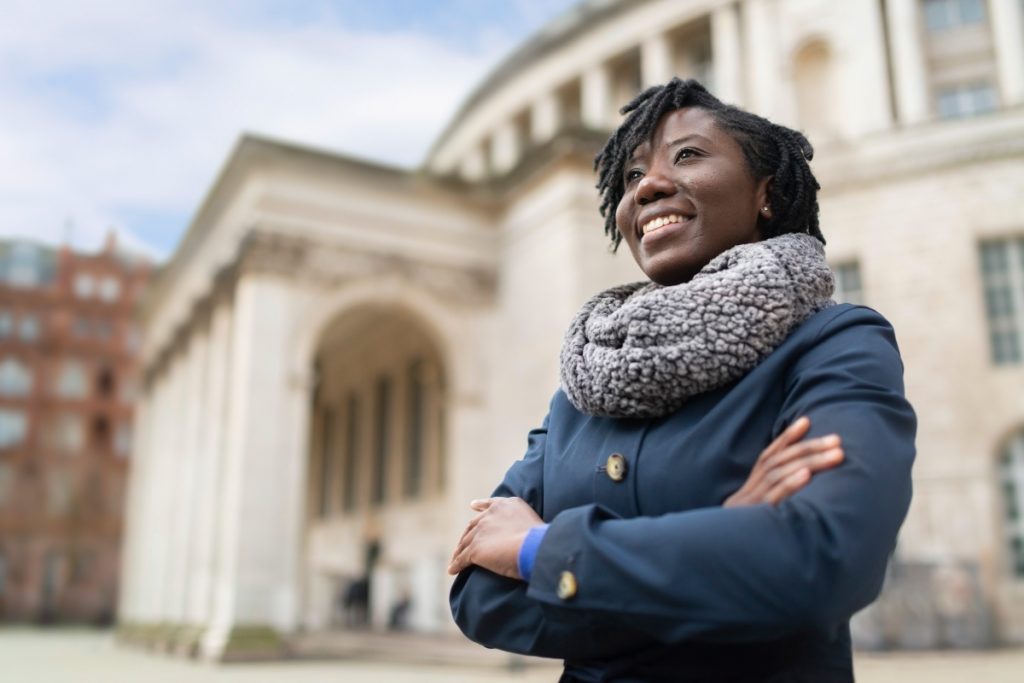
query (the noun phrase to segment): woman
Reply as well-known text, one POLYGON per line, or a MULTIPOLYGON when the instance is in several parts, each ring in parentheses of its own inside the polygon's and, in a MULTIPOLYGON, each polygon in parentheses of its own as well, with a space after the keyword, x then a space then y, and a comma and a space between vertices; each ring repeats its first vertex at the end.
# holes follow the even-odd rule
POLYGON ((569 329, 561 357, 561 384, 542 427, 530 433, 527 455, 512 466, 491 499, 471 503, 476 513, 456 547, 449 571, 458 574, 450 597, 455 620, 469 637, 490 647, 566 660, 562 681, 853 681, 848 618, 875 598, 910 499, 916 418, 903 393, 901 361, 890 325, 872 309, 831 303, 832 279, 824 259, 810 146, 801 134, 720 102, 695 81, 674 81, 646 91, 622 110, 628 116, 596 159, 607 231, 616 247, 623 239, 650 282, 612 288, 587 302, 569 329))

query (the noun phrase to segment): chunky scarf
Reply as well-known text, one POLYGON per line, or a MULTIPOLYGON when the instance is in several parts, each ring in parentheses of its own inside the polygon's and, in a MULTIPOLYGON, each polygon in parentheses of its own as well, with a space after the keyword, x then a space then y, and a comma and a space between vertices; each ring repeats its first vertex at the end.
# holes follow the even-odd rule
POLYGON ((749 372, 808 317, 830 305, 834 285, 821 242, 807 234, 786 234, 759 242, 735 246, 713 259, 688 282, 666 287, 645 281, 611 288, 591 298, 578 313, 567 333, 560 357, 562 386, 572 404, 583 413, 614 417, 655 418, 675 412, 691 397, 728 384, 749 372))

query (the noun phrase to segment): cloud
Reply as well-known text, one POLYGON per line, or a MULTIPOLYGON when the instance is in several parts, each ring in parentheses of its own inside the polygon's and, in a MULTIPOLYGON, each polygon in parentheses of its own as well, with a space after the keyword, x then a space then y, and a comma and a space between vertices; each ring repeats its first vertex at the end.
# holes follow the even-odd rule
POLYGON ((468 91, 522 36, 496 36, 490 24, 479 27, 486 40, 466 35, 450 37, 417 29, 414 23, 351 28, 330 4, 307 5, 303 16, 288 14, 287 5, 233 2, 210 9, 208 2, 160 0, 135 3, 108 0, 36 2, 0 1, 0 103, 0 234, 30 235, 52 242, 65 238, 67 221, 72 219, 74 244, 80 248, 97 248, 109 226, 117 226, 125 243, 166 256, 185 225, 154 228, 138 222, 152 216, 179 217, 193 212, 241 131, 251 131, 406 166, 415 165, 468 91))

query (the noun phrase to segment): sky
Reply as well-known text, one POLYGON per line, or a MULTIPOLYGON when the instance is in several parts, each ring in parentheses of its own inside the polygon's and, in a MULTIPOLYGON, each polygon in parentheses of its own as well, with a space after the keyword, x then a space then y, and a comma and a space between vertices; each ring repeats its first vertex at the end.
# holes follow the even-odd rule
POLYGON ((0 0, 0 237, 27 236, 50 244, 69 243, 77 249, 98 250, 108 230, 116 230, 120 244, 159 260, 168 258, 241 133, 250 132, 406 167, 416 167, 462 101, 487 73, 534 31, 575 4, 577 0, 53 0, 0 0))

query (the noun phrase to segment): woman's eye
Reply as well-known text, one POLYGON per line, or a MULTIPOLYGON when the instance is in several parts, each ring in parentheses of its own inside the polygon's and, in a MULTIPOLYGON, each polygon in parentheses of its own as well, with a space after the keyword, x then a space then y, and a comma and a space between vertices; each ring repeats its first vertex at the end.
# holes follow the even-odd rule
POLYGON ((634 181, 643 176, 643 172, 639 169, 634 168, 627 171, 625 175, 625 179, 627 183, 634 181))
POLYGON ((676 162, 695 157, 698 155, 695 149, 689 147, 680 149, 676 156, 676 162))

